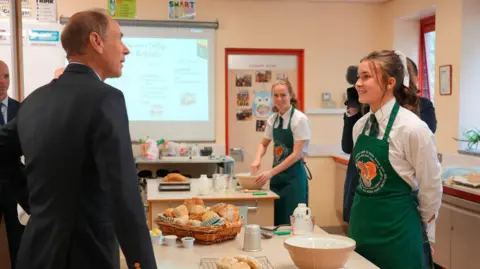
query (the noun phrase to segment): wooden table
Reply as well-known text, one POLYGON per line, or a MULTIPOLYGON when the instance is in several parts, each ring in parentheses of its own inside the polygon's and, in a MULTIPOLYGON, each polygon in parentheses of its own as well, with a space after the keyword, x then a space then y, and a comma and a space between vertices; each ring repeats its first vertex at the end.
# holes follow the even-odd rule
MULTIPOLYGON (((290 257, 288 252, 283 245, 283 241, 290 236, 276 236, 271 239, 262 239, 262 246, 263 250, 259 252, 245 252, 242 250, 243 246, 243 231, 237 235, 236 239, 219 243, 212 245, 205 245, 195 244, 193 248, 189 249, 183 248, 180 240, 177 240, 177 247, 171 247, 164 245, 154 245, 154 251, 157 263, 157 268, 166 269, 198 269, 201 258, 219 258, 224 256, 241 255, 248 255, 256 257, 266 256, 275 269, 297 269, 290 257)), ((379 268, 355 252, 353 252, 350 256, 348 261, 343 269, 372 269, 379 268)), ((327 234, 321 228, 315 227, 315 234, 327 234)), ((124 260, 122 260, 122 269, 126 269, 124 260)))
POLYGON ((184 200, 196 197, 203 199, 207 206, 211 206, 217 203, 224 202, 238 206, 241 211, 245 211, 246 219, 247 223, 258 224, 264 226, 273 226, 274 222, 274 199, 280 199, 278 195, 271 191, 265 189, 266 195, 255 196, 251 193, 244 193, 238 188, 233 192, 216 192, 212 190, 208 195, 197 196, 198 183, 197 185, 197 179, 192 179, 191 187, 191 191, 187 192, 158 192, 158 183, 156 179, 147 179, 147 200, 149 212, 148 217, 148 225, 151 230, 153 220, 155 219, 157 215, 163 213, 165 209, 174 207, 183 204, 184 200))

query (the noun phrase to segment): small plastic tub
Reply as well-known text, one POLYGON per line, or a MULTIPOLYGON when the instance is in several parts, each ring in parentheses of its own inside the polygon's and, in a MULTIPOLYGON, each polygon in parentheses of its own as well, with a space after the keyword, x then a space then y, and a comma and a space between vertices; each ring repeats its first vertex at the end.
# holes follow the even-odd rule
POLYGON ((185 237, 181 239, 183 244, 184 248, 193 248, 193 243, 194 245, 195 238, 191 237, 185 237))
POLYGON ((177 236, 175 235, 168 235, 164 236, 164 238, 165 241, 167 246, 175 246, 176 244, 177 236))

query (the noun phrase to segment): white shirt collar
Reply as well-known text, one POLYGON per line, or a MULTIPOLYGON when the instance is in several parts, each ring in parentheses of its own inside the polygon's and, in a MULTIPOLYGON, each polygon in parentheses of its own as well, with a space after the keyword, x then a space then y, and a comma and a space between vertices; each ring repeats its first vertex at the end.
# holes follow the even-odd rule
MULTIPOLYGON (((77 62, 71 62, 68 64, 78 64, 82 65, 87 66, 87 65, 77 62)), ((98 73, 92 68, 88 66, 90 68, 93 70, 100 80, 102 80, 98 73)))
POLYGON ((3 106, 8 107, 8 97, 9 99, 8 95, 7 95, 4 100, 0 101, 5 105, 3 106))
POLYGON ((278 113, 284 120, 289 119, 290 116, 292 111, 292 104, 287 111, 282 115, 281 115, 279 111, 278 113))
POLYGON ((378 110, 374 113, 378 123, 379 123, 389 118, 390 115, 394 105, 395 105, 396 99, 393 97, 390 101, 386 103, 378 110))

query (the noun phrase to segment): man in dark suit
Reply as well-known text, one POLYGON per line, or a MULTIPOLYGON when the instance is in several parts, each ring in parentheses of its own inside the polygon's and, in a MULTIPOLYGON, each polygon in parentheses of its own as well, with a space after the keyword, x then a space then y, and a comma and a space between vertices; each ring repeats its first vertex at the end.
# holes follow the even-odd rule
MULTIPOLYGON (((430 130, 434 133, 436 132, 437 124, 437 122, 435 110, 432 102, 428 99, 424 97, 420 96, 419 99, 419 105, 420 117, 428 126, 430 130)), ((412 75, 412 79, 415 84, 419 83, 418 82, 418 69, 415 63, 411 59, 407 57, 407 68, 409 69, 409 73, 412 75)))
POLYGON ((93 11, 83 11, 75 14, 70 18, 61 35, 61 41, 70 63, 59 78, 31 93, 24 101, 17 117, 0 131, 0 161, 11 162, 21 154, 25 155, 31 214, 23 236, 17 265, 17 269, 81 269, 94 268, 111 269, 118 266, 119 242, 130 269, 138 264, 140 268, 157 268, 137 183, 125 101, 122 92, 106 84, 102 80, 121 76, 123 63, 129 50, 123 43, 119 25, 104 13, 93 11))
MULTIPOLYGON (((26 194, 27 192, 25 180, 21 183, 22 177, 19 178, 15 173, 20 171, 24 167, 20 167, 20 158, 16 158, 17 165, 8 167, 6 164, 0 164, 0 220, 4 217, 10 255, 11 267, 12 269, 16 268, 16 261, 17 253, 20 247, 20 243, 24 228, 19 222, 17 214, 17 203, 19 191, 26 194), (13 166, 17 170, 11 170, 13 166)), ((1 111, 0 120, 0 129, 8 122, 15 118, 20 107, 20 103, 12 98, 9 98, 7 93, 10 83, 10 76, 9 69, 6 63, 0 60, 0 107, 1 111)), ((27 195, 23 195, 24 200, 23 200, 22 204, 26 203, 27 195)))

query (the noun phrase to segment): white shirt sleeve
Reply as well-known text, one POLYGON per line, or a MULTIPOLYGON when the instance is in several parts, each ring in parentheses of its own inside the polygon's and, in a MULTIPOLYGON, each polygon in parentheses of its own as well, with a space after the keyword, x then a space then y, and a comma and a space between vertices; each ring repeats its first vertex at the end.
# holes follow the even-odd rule
POLYGON ((17 206, 17 210, 19 222, 25 227, 30 217, 23 209, 18 203, 17 206))
POLYGON ((418 183, 418 187, 419 211, 423 222, 426 226, 428 237, 431 242, 435 242, 435 223, 441 204, 443 189, 441 178, 442 169, 438 160, 434 136, 426 126, 417 125, 412 128, 408 134, 408 140, 406 141, 405 154, 407 161, 414 167, 415 173, 415 177, 418 183), (429 223, 428 222, 433 216, 435 219, 429 223))
POLYGON ((264 137, 267 139, 272 140, 273 138, 273 126, 275 119, 275 118, 277 114, 275 113, 271 115, 266 122, 266 125, 264 133, 264 137))
POLYGON ((359 136, 362 132, 367 119, 369 118, 370 114, 371 113, 367 113, 356 122, 353 128, 352 133, 352 137, 354 145, 355 145, 357 140, 359 136))
POLYGON ((296 141, 310 140, 311 139, 311 135, 310 124, 308 119, 306 116, 302 116, 298 120, 292 128, 294 139, 296 141))

